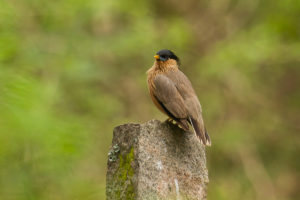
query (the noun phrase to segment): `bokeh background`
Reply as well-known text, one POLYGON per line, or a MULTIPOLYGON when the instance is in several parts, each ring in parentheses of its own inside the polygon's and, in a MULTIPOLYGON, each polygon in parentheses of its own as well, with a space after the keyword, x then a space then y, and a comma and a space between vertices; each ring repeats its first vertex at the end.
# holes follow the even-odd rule
POLYGON ((0 200, 28 200, 105 199, 105 181, 107 154, 111 143, 113 127, 129 122, 142 123, 154 118, 162 120, 167 118, 154 107, 149 97, 146 82, 146 70, 152 66, 154 53, 163 48, 172 49, 182 60, 181 70, 191 79, 203 107, 205 121, 214 146, 206 149, 210 179, 208 199, 217 200, 249 200, 256 199, 271 200, 300 199, 300 65, 300 0, 222 0, 208 1, 188 0, 184 1, 174 0, 130 0, 124 1, 108 0, 53 0, 49 1, 31 0, 1 0, 0 5, 0 200))

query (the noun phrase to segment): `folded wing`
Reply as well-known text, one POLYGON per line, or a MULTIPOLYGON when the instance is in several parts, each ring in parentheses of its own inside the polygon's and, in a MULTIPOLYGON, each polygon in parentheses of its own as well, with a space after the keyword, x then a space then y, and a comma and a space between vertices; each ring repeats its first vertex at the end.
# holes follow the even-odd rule
POLYGON ((187 119, 188 117, 187 111, 184 104, 184 100, 183 99, 172 80, 171 80, 166 76, 162 74, 160 74, 155 77, 154 82, 154 96, 156 99, 161 105, 170 118, 174 119, 174 120, 182 126, 185 130, 189 130, 189 127, 187 119))
POLYGON ((208 134, 205 128, 202 115, 202 111, 200 103, 191 83, 185 75, 179 70, 175 71, 171 71, 163 75, 159 75, 155 81, 156 82, 155 85, 161 95, 158 98, 168 110, 173 114, 179 118, 183 119, 191 124, 197 136, 199 137, 203 144, 211 146, 211 142, 208 134))

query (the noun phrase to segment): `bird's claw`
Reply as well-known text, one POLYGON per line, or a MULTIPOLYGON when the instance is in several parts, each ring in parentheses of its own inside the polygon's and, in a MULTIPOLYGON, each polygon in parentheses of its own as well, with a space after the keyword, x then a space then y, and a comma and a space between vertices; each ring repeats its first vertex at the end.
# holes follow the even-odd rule
POLYGON ((176 124, 175 120, 171 119, 173 118, 169 118, 165 121, 169 122, 167 123, 176 124))

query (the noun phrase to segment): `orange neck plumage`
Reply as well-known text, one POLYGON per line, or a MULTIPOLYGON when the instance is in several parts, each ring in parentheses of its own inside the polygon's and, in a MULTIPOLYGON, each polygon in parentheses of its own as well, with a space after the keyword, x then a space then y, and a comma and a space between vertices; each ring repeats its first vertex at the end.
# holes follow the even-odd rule
POLYGON ((170 59, 166 61, 163 61, 155 60, 154 64, 150 70, 153 69, 151 70, 156 71, 165 72, 171 70, 176 70, 178 69, 178 65, 176 61, 177 60, 170 59))

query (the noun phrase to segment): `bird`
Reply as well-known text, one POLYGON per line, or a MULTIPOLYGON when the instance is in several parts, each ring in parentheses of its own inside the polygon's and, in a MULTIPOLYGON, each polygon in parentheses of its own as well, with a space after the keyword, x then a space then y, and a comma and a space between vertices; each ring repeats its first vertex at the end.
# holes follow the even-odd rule
POLYGON ((169 117, 169 121, 175 121, 177 125, 185 131, 189 131, 191 126, 193 131, 203 145, 211 146, 211 141, 203 121, 201 105, 190 81, 184 73, 179 69, 180 61, 178 57, 170 50, 166 49, 162 49, 154 55, 155 60, 153 65, 147 72, 147 80, 149 92, 152 100, 158 109, 169 117))

